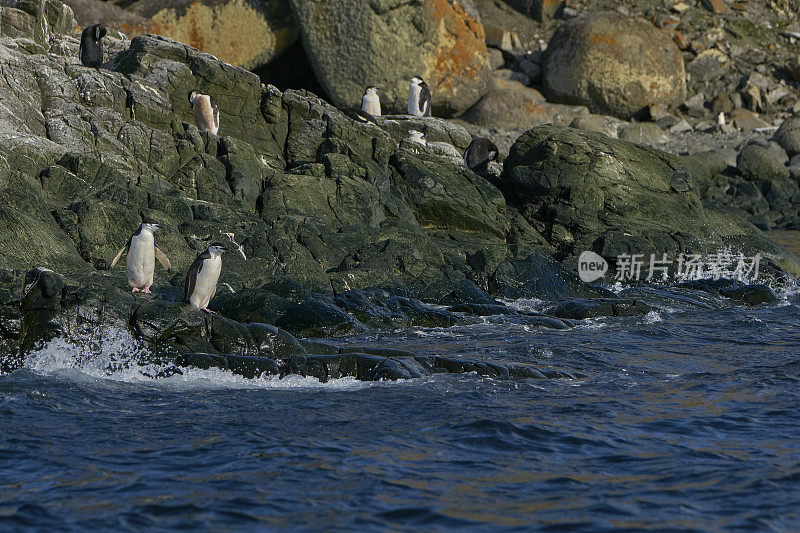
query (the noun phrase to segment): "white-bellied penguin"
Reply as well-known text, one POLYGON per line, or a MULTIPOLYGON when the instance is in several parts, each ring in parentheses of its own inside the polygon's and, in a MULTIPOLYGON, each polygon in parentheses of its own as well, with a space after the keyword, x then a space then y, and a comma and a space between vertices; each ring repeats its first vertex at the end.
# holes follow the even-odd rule
POLYGON ((149 293, 154 279, 155 259, 157 258, 168 272, 171 271, 171 265, 169 260, 163 252, 155 245, 154 235, 161 225, 152 219, 145 219, 111 263, 112 269, 127 250, 127 278, 133 292, 140 292, 149 293))
POLYGON ((361 103, 361 110, 373 116, 381 116, 381 108, 380 99, 378 94, 379 88, 372 86, 368 86, 365 90, 361 103))
POLYGON ((414 116, 431 116, 431 93, 426 83, 418 76, 412 77, 409 85, 408 104, 408 114, 414 116))
POLYGON ((221 256, 226 250, 226 246, 219 242, 214 242, 194 260, 188 271, 185 284, 184 301, 199 309, 209 312, 208 305, 215 294, 222 264, 221 256))

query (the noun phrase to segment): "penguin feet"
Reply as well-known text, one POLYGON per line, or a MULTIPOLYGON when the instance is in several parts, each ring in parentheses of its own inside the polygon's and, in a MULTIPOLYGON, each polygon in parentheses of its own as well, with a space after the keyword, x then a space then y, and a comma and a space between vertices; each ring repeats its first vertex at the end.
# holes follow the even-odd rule
POLYGON ((206 312, 210 314, 216 314, 215 312, 205 307, 200 307, 199 309, 206 312))
POLYGON ((141 289, 141 292, 147 294, 152 294, 149 287, 144 287, 146 288, 141 289))
POLYGON ((140 292, 140 289, 136 287, 132 287, 132 293, 140 292))

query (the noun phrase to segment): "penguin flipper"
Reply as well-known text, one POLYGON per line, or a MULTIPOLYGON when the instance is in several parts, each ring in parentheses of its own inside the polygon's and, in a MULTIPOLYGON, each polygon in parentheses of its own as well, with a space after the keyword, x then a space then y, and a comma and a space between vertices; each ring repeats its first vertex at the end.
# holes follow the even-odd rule
POLYGON ((430 90, 427 85, 423 85, 420 93, 418 107, 419 105, 419 111, 423 113, 423 116, 431 116, 431 94, 430 90))
POLYGON ((114 268, 117 262, 121 259, 122 255, 128 251, 129 249, 129 244, 126 244, 118 253, 111 263, 109 270, 114 268))
POLYGON ((171 272, 171 264, 169 260, 162 250, 156 246, 154 248, 155 252, 155 256, 166 270, 167 272, 171 272))
POLYGON ((197 276, 202 268, 203 262, 205 259, 210 257, 207 251, 196 258, 190 267, 186 277, 184 295, 184 301, 188 302, 195 289, 197 276))

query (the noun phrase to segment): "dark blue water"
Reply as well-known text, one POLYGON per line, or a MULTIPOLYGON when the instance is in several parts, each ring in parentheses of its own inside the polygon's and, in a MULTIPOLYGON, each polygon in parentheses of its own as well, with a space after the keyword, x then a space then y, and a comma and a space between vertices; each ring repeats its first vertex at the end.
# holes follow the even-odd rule
POLYGON ((147 379, 136 366, 107 374, 108 362, 134 350, 124 335, 104 332, 100 353, 87 357, 81 348, 57 342, 37 353, 23 370, 0 377, 0 530, 177 530, 235 530, 302 529, 351 530, 530 529, 596 531, 619 529, 730 531, 797 531, 800 527, 800 297, 789 294, 776 303, 750 308, 691 292, 642 288, 630 292, 661 309, 644 317, 592 320, 563 332, 525 324, 525 318, 496 318, 443 330, 411 330, 341 340, 440 354, 523 361, 580 372, 587 377, 576 380, 493 380, 471 375, 449 375, 403 382, 363 383, 343 379, 323 384, 307 378, 248 380, 220 372, 193 371, 166 379, 147 379))

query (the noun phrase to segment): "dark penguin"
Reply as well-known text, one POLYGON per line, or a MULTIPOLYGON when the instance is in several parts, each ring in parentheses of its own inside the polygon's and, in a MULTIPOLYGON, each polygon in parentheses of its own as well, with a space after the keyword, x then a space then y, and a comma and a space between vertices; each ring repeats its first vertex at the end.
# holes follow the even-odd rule
POLYGON ((207 307, 216 292, 217 282, 221 272, 221 256, 226 250, 225 245, 216 241, 210 245, 207 250, 199 255, 191 265, 186 278, 184 297, 184 301, 204 311, 211 312, 207 307))
POLYGON ((489 162, 496 160, 499 152, 497 146, 489 139, 485 137, 479 137, 472 140, 464 155, 464 160, 466 167, 477 173, 487 171, 489 162))
POLYGON ((103 64, 103 49, 101 39, 106 35, 107 31, 106 27, 99 24, 86 27, 82 32, 79 53, 79 58, 84 66, 98 68, 103 64))
POLYGON ((418 76, 412 77, 409 85, 408 106, 408 114, 414 116, 431 116, 431 93, 426 83, 418 76))

